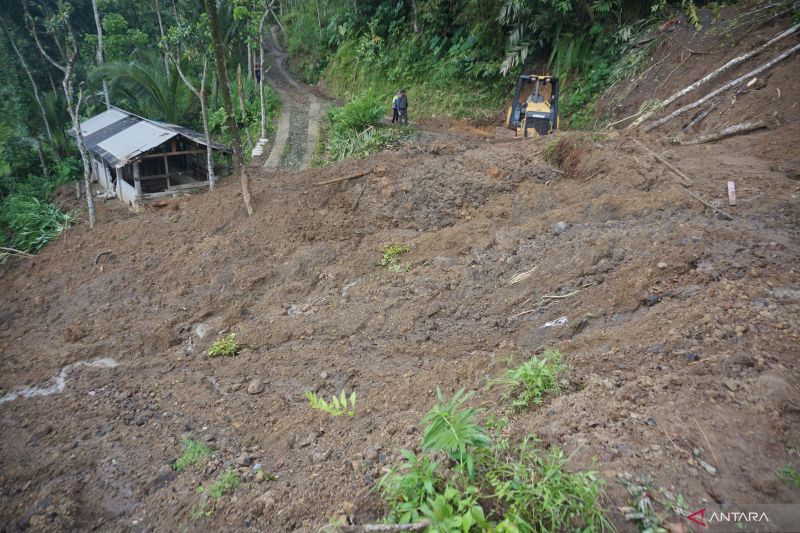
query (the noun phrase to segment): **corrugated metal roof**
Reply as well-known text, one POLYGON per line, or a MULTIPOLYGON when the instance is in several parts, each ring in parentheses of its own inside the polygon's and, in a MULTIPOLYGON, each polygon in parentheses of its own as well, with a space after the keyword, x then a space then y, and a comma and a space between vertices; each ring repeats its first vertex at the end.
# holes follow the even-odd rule
MULTIPOLYGON (((146 119, 117 108, 112 108, 81 123, 80 126, 87 149, 100 157, 109 164, 117 168, 125 166, 140 155, 157 147, 174 137, 182 136, 205 147, 205 135, 192 130, 171 124, 146 119)), ((212 143, 213 148, 230 153, 230 147, 219 143, 212 143)))

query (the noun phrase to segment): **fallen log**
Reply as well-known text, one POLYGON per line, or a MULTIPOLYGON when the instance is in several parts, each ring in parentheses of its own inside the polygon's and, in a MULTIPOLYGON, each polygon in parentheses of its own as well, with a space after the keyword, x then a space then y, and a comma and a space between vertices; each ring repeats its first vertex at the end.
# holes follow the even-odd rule
POLYGON ((677 176, 679 177, 682 184, 686 186, 693 185, 694 182, 685 174, 665 159, 654 152, 649 148, 638 140, 633 141, 641 147, 670 170, 677 176))
POLYGON ((737 124, 724 129, 716 133, 705 135, 680 143, 684 145, 692 145, 712 142, 726 138, 735 135, 750 132, 765 128, 768 126, 761 120, 754 122, 746 122, 737 124))
MULTIPOLYGON (((708 82, 737 65, 742 63, 753 56, 757 55, 777 42, 791 35, 800 29, 800 24, 792 27, 770 40, 761 46, 731 60, 702 78, 678 92, 663 100, 660 107, 666 107, 678 99, 708 82)), ((655 112, 655 108, 642 116, 628 127, 637 127, 650 117, 655 112)))
POLYGON ((735 79, 692 103, 688 104, 665 116, 645 126, 644 131, 648 132, 668 122, 687 111, 698 107, 719 94, 732 88, 768 69, 776 64, 792 55, 800 49, 800 43, 783 52, 768 62, 740 77, 735 79))
POLYGON ((343 177, 325 181, 312 184, 313 187, 317 187, 347 181, 361 177, 371 173, 373 170, 368 170, 357 173, 343 177))

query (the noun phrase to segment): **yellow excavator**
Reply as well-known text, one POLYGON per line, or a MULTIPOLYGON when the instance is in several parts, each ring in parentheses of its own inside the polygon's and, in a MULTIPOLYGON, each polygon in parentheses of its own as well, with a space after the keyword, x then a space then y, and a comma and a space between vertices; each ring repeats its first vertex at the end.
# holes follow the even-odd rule
POLYGON ((532 137, 551 134, 558 129, 559 79, 551 76, 527 75, 520 75, 516 86, 514 98, 507 112, 506 127, 514 131, 517 138, 532 137))

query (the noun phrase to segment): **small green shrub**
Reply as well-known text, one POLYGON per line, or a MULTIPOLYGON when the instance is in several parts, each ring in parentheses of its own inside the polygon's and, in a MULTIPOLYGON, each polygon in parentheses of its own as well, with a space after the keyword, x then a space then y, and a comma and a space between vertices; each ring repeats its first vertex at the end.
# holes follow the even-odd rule
POLYGON ((536 405, 541 405, 544 393, 558 394, 561 389, 561 383, 558 375, 563 371, 564 367, 561 363, 561 353, 553 349, 548 349, 541 356, 532 358, 518 367, 507 370, 503 377, 493 382, 509 389, 505 394, 506 397, 513 397, 512 405, 517 408, 527 407, 532 403, 536 405))
POLYGON ((349 395, 349 401, 344 390, 342 390, 338 398, 333 395, 330 403, 326 402, 323 398, 319 397, 311 391, 306 391, 305 394, 310 406, 315 409, 320 410, 334 416, 340 416, 346 414, 351 417, 354 416, 357 397, 355 390, 349 395))
POLYGON ((423 433, 421 447, 424 451, 420 456, 406 450, 401 451, 404 461, 383 476, 376 486, 390 510, 386 518, 388 523, 406 524, 423 520, 430 521, 427 531, 442 532, 496 531, 504 533, 574 531, 614 531, 613 527, 606 518, 601 504, 603 485, 593 472, 570 472, 565 468, 569 460, 560 449, 553 447, 546 453, 539 449, 535 437, 529 437, 517 446, 513 446, 505 439, 491 441, 485 430, 476 420, 479 411, 463 407, 470 396, 460 390, 447 402, 437 390, 437 404, 422 420, 428 424, 423 433), (445 452, 450 460, 441 464, 433 459, 436 452, 445 452), (465 466, 470 460, 475 468, 465 466))
POLYGON ((411 247, 406 244, 394 244, 385 246, 381 250, 381 260, 379 265, 393 272, 402 272, 410 270, 410 265, 403 267, 400 262, 400 256, 410 251, 411 247))
POLYGON ((241 480, 236 471, 232 468, 229 468, 222 473, 211 487, 209 492, 212 499, 217 500, 226 495, 230 494, 241 484, 241 480))
POLYGON ((800 472, 792 465, 787 464, 779 470, 777 474, 779 478, 787 484, 794 487, 800 487, 800 472))
POLYGON ((174 462, 173 469, 180 472, 189 467, 199 467, 205 465, 213 454, 213 450, 209 447, 202 443, 191 439, 186 439, 183 441, 184 453, 174 462))
POLYGON ((524 440, 514 453, 501 454, 492 459, 485 477, 503 510, 503 518, 498 525, 497 531, 597 531, 614 530, 605 516, 601 502, 603 485, 593 472, 569 472, 564 468, 568 460, 561 449, 555 448, 546 453, 536 448, 536 439, 529 437, 524 440))
POLYGON ((437 399, 437 405, 427 413, 422 422, 427 425, 424 430, 421 445, 423 449, 443 451, 453 460, 457 462, 468 474, 471 479, 474 473, 475 451, 489 447, 490 440, 483 428, 475 421, 479 411, 474 408, 464 408, 464 403, 471 398, 472 393, 465 394, 464 389, 457 391, 449 401, 445 401, 438 387, 436 391, 437 399))
POLYGON ((241 349, 240 345, 235 342, 235 333, 231 333, 225 337, 214 342, 207 352, 210 357, 233 356, 238 354, 241 349))

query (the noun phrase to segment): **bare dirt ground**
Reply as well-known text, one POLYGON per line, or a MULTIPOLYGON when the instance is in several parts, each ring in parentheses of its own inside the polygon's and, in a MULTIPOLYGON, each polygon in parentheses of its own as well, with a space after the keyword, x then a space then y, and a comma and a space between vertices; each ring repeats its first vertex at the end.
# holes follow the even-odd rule
MULTIPOLYGON (((227 179, 216 192, 177 200, 169 207, 132 214, 112 202, 99 206, 97 229, 74 228, 32 260, 12 259, 2 267, 0 389, 44 385, 69 364, 110 356, 117 367, 71 367, 62 393, 0 403, 0 530, 219 530, 314 531, 342 514, 359 524, 378 519, 384 511, 371 489, 383 468, 397 461, 399 450, 419 444, 420 418, 434 403, 433 390, 478 389, 475 402, 490 410, 502 407, 499 391, 484 388, 488 380, 546 346, 558 347, 568 364, 566 392, 512 418, 507 432, 513 441, 531 433, 572 455, 571 468, 593 468, 606 482, 608 516, 620 531, 637 529, 617 509, 632 502, 616 476, 627 474, 685 498, 687 508, 735 509, 752 503, 800 503, 800 491, 778 480, 777 469, 798 462, 800 407, 798 403, 800 330, 798 132, 800 58, 796 56, 774 70, 766 88, 741 95, 732 109, 778 111, 780 121, 771 129, 707 145, 671 145, 679 123, 649 136, 627 132, 560 134, 554 168, 540 157, 549 140, 492 142, 459 129, 427 123, 421 141, 370 158, 296 172, 273 172, 254 178, 254 217, 244 215, 237 183, 227 179), (210 517, 192 521, 189 514, 204 498, 195 491, 232 465, 246 480, 231 496, 220 500, 210 517), (356 416, 335 418, 310 409, 302 394, 306 389, 330 396, 342 389, 359 392, 356 416), (210 444, 218 454, 205 468, 175 473, 171 468, 187 435, 210 444), (727 221, 696 200, 634 140, 641 140, 695 180, 690 190, 734 218, 727 221), (409 243, 409 272, 394 273, 377 266, 383 244, 409 243), (212 359, 205 354, 212 341, 231 331, 246 348, 237 357, 212 359), (312 183, 370 169, 368 177, 320 188, 312 183), (726 206, 726 181, 737 183, 738 205, 726 206), (257 462, 278 478, 259 482, 252 472, 257 462), (531 278, 509 286, 513 275, 536 268, 531 278), (541 327, 564 315, 563 327, 541 327), (768 95, 780 83, 781 97, 768 95)), ((669 82, 659 89, 660 98, 676 89, 669 82)))

